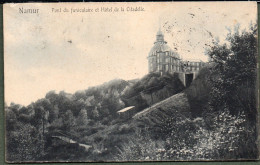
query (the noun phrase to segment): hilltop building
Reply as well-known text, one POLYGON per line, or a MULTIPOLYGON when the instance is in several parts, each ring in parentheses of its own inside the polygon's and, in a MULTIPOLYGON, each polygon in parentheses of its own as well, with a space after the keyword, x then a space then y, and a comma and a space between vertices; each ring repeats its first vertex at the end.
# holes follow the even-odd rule
POLYGON ((181 60, 179 55, 175 52, 168 46, 166 41, 164 40, 164 36, 160 29, 157 33, 156 38, 156 42, 155 40, 154 45, 150 51, 148 57, 148 66, 149 72, 155 72, 164 73, 166 72, 173 73, 181 70, 180 63, 181 60))
POLYGON ((159 73, 162 75, 166 73, 171 73, 169 74, 178 73, 180 79, 183 83, 185 86, 189 86, 191 82, 197 75, 199 71, 205 64, 200 60, 195 60, 183 61, 178 53, 174 51, 168 46, 166 41, 164 40, 164 36, 161 30, 159 30, 156 35, 156 42, 155 40, 154 45, 151 49, 147 58, 148 58, 148 67, 149 73, 159 73))

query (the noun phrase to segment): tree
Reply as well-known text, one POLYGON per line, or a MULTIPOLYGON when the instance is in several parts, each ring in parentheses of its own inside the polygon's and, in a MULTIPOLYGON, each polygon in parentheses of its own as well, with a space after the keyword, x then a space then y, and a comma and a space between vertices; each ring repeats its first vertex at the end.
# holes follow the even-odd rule
POLYGON ((85 109, 81 109, 78 116, 77 121, 76 121, 78 126, 83 126, 87 125, 89 121, 87 113, 87 110, 85 109))
POLYGON ((257 46, 257 30, 256 25, 251 25, 249 31, 243 30, 241 33, 238 26, 235 27, 234 34, 230 29, 227 39, 227 43, 223 44, 215 43, 213 47, 211 47, 208 53, 214 63, 214 65, 211 70, 211 75, 209 81, 212 86, 212 90, 210 96, 210 107, 216 111, 224 108, 222 107, 226 107, 233 112, 238 111, 243 109, 248 114, 252 113, 256 113, 256 105, 255 92, 256 80, 257 46))
POLYGON ((257 115, 256 100, 257 53, 257 26, 252 24, 248 30, 244 30, 240 32, 239 26, 236 26, 233 33, 230 29, 227 39, 227 43, 223 44, 215 43, 208 52, 213 62, 208 80, 212 88, 209 97, 209 108, 210 113, 205 113, 204 118, 208 120, 208 124, 212 132, 219 132, 220 128, 225 128, 226 132, 221 133, 221 136, 225 141, 218 151, 222 152, 223 156, 229 157, 223 153, 230 152, 225 150, 226 146, 231 146, 233 154, 232 158, 236 158, 252 159, 257 158, 257 154, 258 150, 256 144, 257 139, 256 124, 257 115), (236 140, 232 139, 233 136, 231 130, 235 130, 236 137, 238 136, 236 140), (240 120, 245 120, 238 125, 232 123, 239 123, 240 120), (225 123, 224 126, 216 123, 225 123), (243 114, 243 118, 241 118, 241 114, 243 114))
POLYGON ((72 110, 67 110, 65 114, 64 114, 62 118, 63 118, 63 125, 64 131, 70 132, 75 125, 75 117, 74 117, 72 112, 70 111, 72 110))
POLYGON ((17 122, 17 126, 18 125, 14 131, 7 131, 6 137, 7 141, 6 146, 7 144, 7 151, 6 155, 8 161, 29 161, 38 160, 43 156, 44 152, 42 147, 41 142, 39 139, 40 137, 39 133, 35 127, 29 124, 25 124, 20 122, 17 122))
POLYGON ((94 119, 98 119, 100 116, 99 112, 96 106, 95 109, 93 111, 93 115, 94 119))
POLYGON ((17 117, 16 115, 12 110, 8 109, 8 111, 7 109, 5 113, 6 127, 6 131, 11 131, 15 129, 16 127, 17 121, 17 117))

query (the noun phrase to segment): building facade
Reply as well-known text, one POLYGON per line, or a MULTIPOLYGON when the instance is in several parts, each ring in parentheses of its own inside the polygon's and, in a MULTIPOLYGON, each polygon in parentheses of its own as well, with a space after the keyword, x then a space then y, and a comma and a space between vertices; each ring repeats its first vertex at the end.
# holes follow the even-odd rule
POLYGON ((171 73, 169 74, 178 73, 180 78, 183 82, 185 86, 187 85, 186 78, 185 78, 188 73, 191 80, 191 74, 192 76, 192 81, 197 75, 197 74, 201 68, 206 64, 201 61, 202 60, 194 60, 184 61, 181 59, 179 54, 171 49, 167 44, 168 43, 164 40, 164 36, 160 29, 156 35, 156 40, 154 43, 154 45, 150 51, 148 57, 148 67, 149 73, 159 73, 162 75, 166 73, 171 73))
POLYGON ((181 60, 179 55, 175 52, 168 46, 166 41, 164 40, 164 36, 162 32, 159 30, 156 36, 156 40, 154 43, 154 45, 150 51, 148 57, 148 67, 149 73, 153 72, 157 72, 162 74, 167 72, 170 73, 178 72, 181 70, 181 66, 180 64, 181 60))

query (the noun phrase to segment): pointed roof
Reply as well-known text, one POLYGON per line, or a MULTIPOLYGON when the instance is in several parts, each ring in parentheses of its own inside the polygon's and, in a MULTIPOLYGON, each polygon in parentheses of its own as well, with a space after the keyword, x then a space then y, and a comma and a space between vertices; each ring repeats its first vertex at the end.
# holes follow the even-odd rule
POLYGON ((166 41, 164 41, 164 36, 161 30, 160 28, 156 35, 156 42, 155 42, 153 47, 152 48, 149 53, 149 56, 153 56, 154 55, 158 52, 169 52, 171 56, 175 57, 176 58, 180 59, 180 57, 178 53, 173 51, 169 46, 168 46, 166 41))
POLYGON ((161 27, 157 33, 157 37, 159 35, 164 36, 161 30, 161 27))

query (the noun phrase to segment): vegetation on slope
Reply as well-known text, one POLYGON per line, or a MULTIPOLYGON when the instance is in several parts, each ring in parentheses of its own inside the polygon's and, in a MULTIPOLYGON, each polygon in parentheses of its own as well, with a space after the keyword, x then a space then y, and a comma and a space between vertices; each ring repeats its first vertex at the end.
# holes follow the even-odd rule
MULTIPOLYGON (((54 134, 61 134, 83 144, 93 144, 93 150, 91 154, 88 153, 89 151, 77 153, 81 155, 86 155, 83 159, 88 159, 87 155, 91 155, 90 159, 94 159, 96 154, 98 159, 100 153, 107 152, 106 148, 113 146, 112 141, 106 141, 106 135, 98 133, 104 130, 112 130, 118 123, 122 122, 118 116, 117 111, 125 107, 133 105, 139 110, 168 97, 182 90, 183 88, 176 76, 168 75, 161 77, 156 74, 150 74, 139 80, 126 81, 118 79, 114 80, 96 87, 92 87, 83 91, 79 91, 74 94, 69 94, 62 91, 58 94, 53 91, 48 92, 45 97, 25 107, 14 103, 5 108, 6 114, 7 160, 12 161, 56 160, 80 160, 76 153, 69 156, 63 153, 56 153, 61 150, 54 148, 55 143, 52 143, 54 134), (105 144, 100 145, 101 142, 105 144)), ((68 155, 71 152, 70 147, 65 147, 64 150, 68 150, 68 155)), ((81 151, 79 146, 73 144, 73 147, 81 151)))

